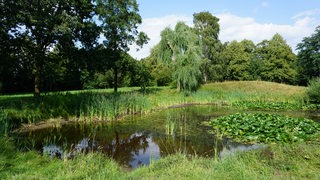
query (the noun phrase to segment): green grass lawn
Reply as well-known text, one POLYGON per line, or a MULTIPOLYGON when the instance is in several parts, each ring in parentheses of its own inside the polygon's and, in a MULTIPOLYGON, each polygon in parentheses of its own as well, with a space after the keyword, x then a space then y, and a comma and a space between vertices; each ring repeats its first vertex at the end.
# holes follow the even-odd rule
MULTIPOLYGON (((154 162, 150 166, 142 167, 130 172, 123 169, 111 159, 98 153, 79 156, 72 160, 66 159, 60 160, 40 155, 34 152, 17 152, 10 138, 0 138, 0 179, 125 179, 320 179, 320 138, 310 142, 302 142, 287 144, 267 144, 268 148, 239 153, 217 161, 209 158, 191 157, 181 154, 171 155, 154 162)), ((247 82, 227 82, 207 84, 202 86, 196 93, 186 96, 169 87, 160 87, 148 88, 145 93, 140 92, 138 88, 120 88, 118 94, 114 94, 111 89, 104 90, 74 91, 54 93, 49 93, 38 99, 34 99, 31 94, 0 96, 0 134, 18 127, 23 123, 34 123, 48 120, 53 121, 57 118, 82 121, 101 120, 107 121, 116 119, 127 115, 140 113, 142 114, 180 104, 212 104, 232 106, 239 108, 256 108, 295 109, 302 110, 309 107, 305 94, 306 88, 262 81, 249 81, 247 82)))

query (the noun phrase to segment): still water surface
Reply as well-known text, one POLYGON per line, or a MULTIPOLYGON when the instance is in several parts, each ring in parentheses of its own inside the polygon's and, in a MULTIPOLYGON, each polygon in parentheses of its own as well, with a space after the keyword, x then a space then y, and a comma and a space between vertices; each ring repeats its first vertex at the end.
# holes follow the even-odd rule
MULTIPOLYGON (((167 155, 179 152, 189 155, 194 155, 208 157, 214 157, 215 153, 219 158, 229 155, 235 151, 241 151, 251 149, 259 148, 259 145, 246 145, 234 142, 228 138, 217 139, 215 135, 208 132, 213 129, 202 122, 207 122, 212 118, 235 113, 241 111, 228 108, 213 106, 191 106, 193 107, 174 108, 152 113, 144 116, 134 116, 128 117, 120 121, 105 123, 82 124, 76 123, 65 124, 58 127, 36 130, 19 134, 16 138, 17 145, 22 149, 34 149, 42 153, 53 157, 64 158, 71 158, 75 156, 79 153, 85 153, 93 151, 103 153, 117 161, 120 165, 126 168, 133 169, 143 165, 147 165, 156 160, 167 155)), ((287 112, 290 116, 306 117, 306 114, 297 112, 287 112)))

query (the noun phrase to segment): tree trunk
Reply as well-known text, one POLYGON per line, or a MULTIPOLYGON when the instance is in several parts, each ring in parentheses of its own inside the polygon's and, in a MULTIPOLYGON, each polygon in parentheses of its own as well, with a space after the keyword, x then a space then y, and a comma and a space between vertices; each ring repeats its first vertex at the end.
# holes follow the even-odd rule
POLYGON ((114 92, 117 93, 118 85, 118 71, 117 67, 114 67, 114 92))
POLYGON ((35 73, 34 76, 35 76, 34 79, 34 97, 40 97, 40 69, 41 71, 40 65, 36 65, 35 73))

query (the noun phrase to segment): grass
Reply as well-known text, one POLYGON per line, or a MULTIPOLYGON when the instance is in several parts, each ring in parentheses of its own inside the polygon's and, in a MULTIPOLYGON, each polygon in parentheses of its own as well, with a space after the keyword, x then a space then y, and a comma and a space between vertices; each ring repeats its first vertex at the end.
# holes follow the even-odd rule
POLYGON ((194 157, 189 157, 183 154, 170 155, 157 161, 153 162, 150 166, 138 168, 134 171, 128 172, 122 169, 112 160, 99 153, 78 156, 72 160, 65 159, 65 160, 52 159, 46 156, 41 156, 33 152, 19 153, 15 150, 10 140, 2 139, 0 150, 0 175, 1 179, 80 179, 181 179, 293 179, 320 179, 320 173, 319 175, 320 165, 319 161, 320 155, 320 142, 272 145, 268 145, 269 148, 239 153, 217 161, 208 158, 194 157))

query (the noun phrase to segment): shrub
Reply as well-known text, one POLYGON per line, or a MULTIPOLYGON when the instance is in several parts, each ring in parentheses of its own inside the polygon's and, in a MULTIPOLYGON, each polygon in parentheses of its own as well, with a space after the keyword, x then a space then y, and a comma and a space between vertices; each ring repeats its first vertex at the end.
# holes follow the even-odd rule
POLYGON ((307 93, 310 103, 316 104, 320 104, 320 78, 318 78, 310 80, 308 86, 307 93))

